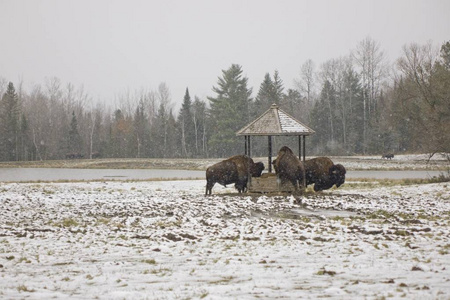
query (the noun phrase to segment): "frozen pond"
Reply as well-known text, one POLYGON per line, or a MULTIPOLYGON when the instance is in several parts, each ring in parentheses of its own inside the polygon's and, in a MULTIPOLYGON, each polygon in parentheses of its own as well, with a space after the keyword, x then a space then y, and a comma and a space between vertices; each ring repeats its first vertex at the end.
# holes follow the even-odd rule
POLYGON ((435 177, 440 175, 444 173, 443 171, 438 171, 416 170, 402 170, 394 171, 364 170, 359 171, 347 171, 346 178, 366 178, 385 179, 383 178, 390 179, 423 179, 435 177))
MULTIPOLYGON (((0 182, 38 181, 76 180, 135 180, 158 179, 182 179, 205 178, 205 171, 184 170, 162 169, 77 169, 55 168, 0 168, 0 182)), ((410 171, 374 171, 364 170, 362 171, 347 171, 347 178, 375 178, 379 179, 384 178, 395 179, 418 178, 429 178, 440 175, 443 171, 426 171, 422 170, 410 171)))
POLYGON ((205 171, 180 170, 162 169, 76 169, 54 168, 0 168, 0 181, 46 181, 69 180, 134 180, 157 179, 181 179, 200 178, 205 176, 205 171))

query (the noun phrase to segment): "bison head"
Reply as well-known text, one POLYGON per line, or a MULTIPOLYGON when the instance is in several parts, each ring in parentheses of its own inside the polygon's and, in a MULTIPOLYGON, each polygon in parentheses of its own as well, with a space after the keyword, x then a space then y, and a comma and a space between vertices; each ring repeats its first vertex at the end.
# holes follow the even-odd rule
POLYGON ((253 165, 251 172, 253 177, 260 177, 265 167, 263 163, 262 162, 258 162, 253 165))
POLYGON ((285 154, 286 153, 294 154, 293 153, 293 151, 289 148, 290 147, 284 146, 279 150, 278 155, 279 157, 285 154))
POLYGON ((335 183, 337 188, 338 187, 345 183, 345 178, 346 170, 344 166, 340 164, 335 164, 337 165, 333 165, 330 169, 330 177, 333 183, 335 183))

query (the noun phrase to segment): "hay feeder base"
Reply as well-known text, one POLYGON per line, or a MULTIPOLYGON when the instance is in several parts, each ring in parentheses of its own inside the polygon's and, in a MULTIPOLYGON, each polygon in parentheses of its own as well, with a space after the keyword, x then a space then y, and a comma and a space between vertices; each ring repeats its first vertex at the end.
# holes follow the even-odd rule
POLYGON ((249 189, 248 187, 248 192, 253 193, 295 193, 295 187, 289 182, 284 183, 286 184, 281 185, 280 190, 278 187, 276 174, 272 173, 263 173, 261 177, 253 177, 249 189))

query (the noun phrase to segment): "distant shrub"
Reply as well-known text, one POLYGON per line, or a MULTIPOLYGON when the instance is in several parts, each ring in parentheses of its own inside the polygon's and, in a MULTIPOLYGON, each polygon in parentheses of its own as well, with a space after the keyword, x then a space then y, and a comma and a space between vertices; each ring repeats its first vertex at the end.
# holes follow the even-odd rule
POLYGON ((434 176, 429 180, 431 184, 432 183, 437 183, 446 182, 450 182, 450 171, 448 171, 447 174, 442 173, 438 176, 434 176))

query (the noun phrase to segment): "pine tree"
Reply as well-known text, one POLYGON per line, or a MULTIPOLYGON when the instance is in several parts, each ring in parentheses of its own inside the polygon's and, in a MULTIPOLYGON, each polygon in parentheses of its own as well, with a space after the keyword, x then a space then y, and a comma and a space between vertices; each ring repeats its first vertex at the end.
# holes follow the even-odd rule
POLYGON ((14 161, 19 159, 19 143, 20 121, 20 109, 19 100, 16 92, 13 83, 9 82, 7 89, 0 102, 0 159, 4 161, 14 161))
POLYGON ((288 89, 286 95, 285 95, 281 104, 284 109, 288 112, 294 117, 303 122, 308 123, 309 119, 308 108, 305 104, 305 102, 301 95, 299 91, 292 89, 288 89))
POLYGON ((205 102, 201 100, 196 96, 192 108, 192 114, 194 126, 195 148, 195 152, 196 156, 207 156, 208 151, 207 148, 208 133, 206 129, 207 111, 205 102))
POLYGON ((74 154, 76 157, 80 157, 82 155, 81 150, 82 152, 82 140, 78 130, 78 123, 75 114, 74 110, 72 113, 72 117, 68 134, 68 153, 74 154))
POLYGON ((213 87, 213 91, 217 94, 216 97, 208 97, 211 107, 210 114, 211 138, 209 142, 210 148, 214 154, 219 157, 224 157, 233 155, 242 151, 242 142, 236 135, 236 131, 243 127, 248 123, 250 118, 249 113, 249 107, 252 102, 251 96, 252 90, 247 87, 248 78, 242 76, 242 67, 234 63, 228 70, 222 70, 222 78, 219 78, 217 86, 213 87))
POLYGON ((31 142, 29 126, 28 121, 25 114, 23 112, 20 119, 19 145, 19 160, 29 160, 31 157, 31 142))
POLYGON ((153 124, 153 134, 152 139, 154 147, 154 153, 155 157, 164 158, 167 156, 168 136, 168 120, 169 118, 166 106, 162 103, 161 103, 153 124))
POLYGON ((131 150, 133 151, 134 157, 145 157, 147 151, 145 150, 149 148, 149 128, 148 123, 149 125, 148 119, 145 112, 144 103, 142 99, 141 99, 135 111, 133 127, 134 133, 134 146, 131 150))
POLYGON ((285 96, 284 91, 283 81, 280 78, 278 70, 275 70, 273 78, 273 93, 274 103, 278 104, 279 105, 281 104, 285 96))
POLYGON ((274 98, 275 92, 275 87, 273 82, 269 73, 266 73, 263 81, 260 86, 258 93, 255 99, 253 112, 255 112, 253 119, 259 116, 268 109, 269 109, 271 104, 276 103, 275 96, 274 98))
POLYGON ((339 109, 340 113, 338 119, 340 121, 342 128, 341 142, 347 154, 362 153, 363 151, 363 118, 361 117, 363 113, 363 106, 362 89, 360 84, 359 77, 353 69, 349 69, 344 72, 344 87, 340 96, 339 94, 339 109))
POLYGON ((194 122, 192 114, 192 102, 190 97, 188 87, 186 90, 181 109, 180 110, 178 118, 178 127, 179 131, 178 135, 181 143, 182 157, 191 157, 195 150, 195 133, 194 122))
POLYGON ((312 123, 311 126, 317 132, 312 138, 312 143, 318 153, 322 153, 333 148, 336 142, 335 130, 336 122, 335 112, 336 102, 336 93, 334 88, 330 82, 326 80, 323 85, 319 100, 315 104, 311 114, 312 123))
POLYGON ((114 116, 110 131, 110 138, 109 157, 118 157, 122 158, 125 157, 129 157, 129 155, 132 155, 129 150, 130 143, 133 142, 129 140, 132 136, 132 118, 127 116, 119 108, 114 112, 114 116))

